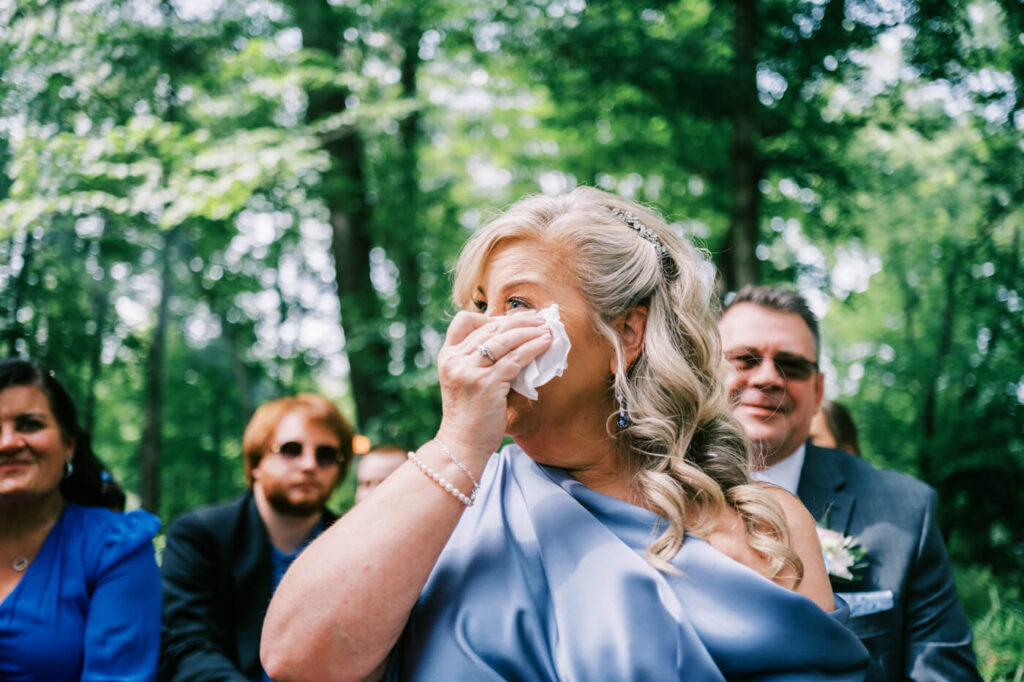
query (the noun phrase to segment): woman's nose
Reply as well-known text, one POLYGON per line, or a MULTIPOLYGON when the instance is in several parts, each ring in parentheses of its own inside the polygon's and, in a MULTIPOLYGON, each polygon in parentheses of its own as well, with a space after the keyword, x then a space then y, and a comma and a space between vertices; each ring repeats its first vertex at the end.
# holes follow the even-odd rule
POLYGON ((24 447, 24 438, 14 429, 12 425, 2 425, 0 428, 0 451, 7 451, 17 449, 24 447))

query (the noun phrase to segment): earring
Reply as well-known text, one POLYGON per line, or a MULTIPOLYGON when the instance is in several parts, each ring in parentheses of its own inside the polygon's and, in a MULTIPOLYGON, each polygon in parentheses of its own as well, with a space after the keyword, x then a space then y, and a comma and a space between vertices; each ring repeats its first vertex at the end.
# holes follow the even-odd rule
POLYGON ((617 420, 617 424, 620 429, 626 428, 629 424, 629 418, 627 413, 623 394, 620 389, 616 388, 615 394, 619 407, 619 411, 617 420))
POLYGON ((69 478, 72 474, 74 470, 74 467, 71 459, 67 459, 65 462, 64 471, 64 478, 69 478))

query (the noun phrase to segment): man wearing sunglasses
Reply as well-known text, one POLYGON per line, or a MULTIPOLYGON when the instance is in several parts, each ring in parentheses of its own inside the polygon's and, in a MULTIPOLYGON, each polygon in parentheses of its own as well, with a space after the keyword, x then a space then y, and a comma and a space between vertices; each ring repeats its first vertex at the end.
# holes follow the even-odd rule
POLYGON ((823 397, 823 378, 818 365, 820 339, 817 320, 800 294, 784 287, 745 287, 725 306, 719 322, 724 354, 732 369, 727 384, 734 404, 733 413, 753 443, 754 477, 780 486, 799 496, 820 526, 854 538, 866 551, 866 565, 853 573, 853 580, 833 581, 833 589, 848 602, 852 613, 848 624, 872 654, 868 680, 980 680, 975 664, 971 630, 960 607, 945 547, 935 520, 936 492, 908 475, 877 469, 863 459, 838 450, 819 448, 808 442, 811 422, 823 397))
POLYGON ((169 528, 162 564, 164 603, 159 680, 266 680, 259 658, 260 635, 267 605, 287 567, 305 546, 337 518, 325 508, 329 496, 343 478, 352 454, 353 429, 331 402, 317 395, 303 394, 266 403, 255 412, 244 433, 242 447, 248 491, 234 501, 184 514, 169 528))

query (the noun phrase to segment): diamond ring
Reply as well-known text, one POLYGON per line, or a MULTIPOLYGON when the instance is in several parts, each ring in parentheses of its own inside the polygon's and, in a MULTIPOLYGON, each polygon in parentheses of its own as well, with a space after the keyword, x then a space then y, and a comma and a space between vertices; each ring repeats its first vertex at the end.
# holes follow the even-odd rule
POLYGON ((496 362, 496 360, 490 349, 486 345, 480 344, 482 345, 478 345, 477 350, 480 355, 490 360, 492 364, 496 362))

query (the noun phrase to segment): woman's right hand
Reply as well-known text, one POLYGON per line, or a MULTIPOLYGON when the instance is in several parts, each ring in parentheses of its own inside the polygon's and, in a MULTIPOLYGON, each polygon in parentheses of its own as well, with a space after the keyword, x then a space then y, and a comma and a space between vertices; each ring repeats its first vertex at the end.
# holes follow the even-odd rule
POLYGON ((512 381, 530 362, 548 349, 552 340, 550 329, 541 315, 532 311, 516 313, 502 317, 489 317, 484 314, 462 311, 455 316, 447 331, 445 342, 438 356, 438 370, 442 397, 443 417, 437 438, 482 465, 500 444, 505 432, 507 403, 512 381), (481 351, 481 347, 488 349, 494 361, 481 351))

